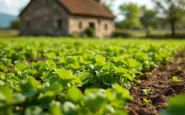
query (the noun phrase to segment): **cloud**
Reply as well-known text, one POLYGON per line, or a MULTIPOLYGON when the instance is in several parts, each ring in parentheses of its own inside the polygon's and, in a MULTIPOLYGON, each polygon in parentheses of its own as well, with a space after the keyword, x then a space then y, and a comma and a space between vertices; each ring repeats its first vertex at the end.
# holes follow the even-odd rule
POLYGON ((25 6, 26 6, 26 4, 31 0, 1 0, 3 1, 0 0, 0 12, 2 12, 14 15, 18 15, 21 8, 25 6))
POLYGON ((15 7, 13 8, 18 7, 20 6, 20 0, 3 0, 5 6, 8 8, 15 7))

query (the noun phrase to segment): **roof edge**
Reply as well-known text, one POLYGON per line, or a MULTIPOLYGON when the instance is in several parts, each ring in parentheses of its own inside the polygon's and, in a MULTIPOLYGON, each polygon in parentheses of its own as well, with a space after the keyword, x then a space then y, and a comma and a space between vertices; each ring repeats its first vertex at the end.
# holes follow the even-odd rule
POLYGON ((115 17, 100 16, 93 15, 83 14, 84 15, 80 14, 72 14, 72 16, 76 16, 89 17, 98 18, 109 19, 113 20, 115 17))
POLYGON ((21 17, 26 10, 27 8, 28 10, 28 8, 34 0, 31 0, 26 7, 22 10, 18 16, 19 17, 21 17))
POLYGON ((108 9, 103 3, 103 6, 108 12, 112 14, 114 20, 115 17, 116 19, 116 17, 110 9, 108 9))
MULTIPOLYGON (((83 14, 73 14, 63 3, 58 0, 54 0, 58 3, 57 4, 61 6, 61 8, 63 8, 68 14, 78 16, 94 17, 98 17, 108 19, 113 19, 117 17, 106 7, 104 7, 106 6, 102 4, 102 5, 108 12, 112 14, 112 17, 102 16, 96 16, 85 14, 81 15, 83 14)), ((31 0, 26 7, 22 10, 18 16, 19 17, 21 17, 24 13, 29 7, 34 0, 31 0)))
MULTIPOLYGON (((34 0, 31 0, 26 7, 22 10, 18 16, 19 17, 21 17, 26 10, 27 8, 28 10, 28 8, 34 0)), ((58 5, 62 6, 67 13, 72 14, 63 4, 58 1, 60 0, 54 0, 56 1, 58 5)))
POLYGON ((60 8, 64 8, 64 9, 67 13, 72 14, 72 12, 63 4, 58 0, 54 0, 62 7, 60 8))

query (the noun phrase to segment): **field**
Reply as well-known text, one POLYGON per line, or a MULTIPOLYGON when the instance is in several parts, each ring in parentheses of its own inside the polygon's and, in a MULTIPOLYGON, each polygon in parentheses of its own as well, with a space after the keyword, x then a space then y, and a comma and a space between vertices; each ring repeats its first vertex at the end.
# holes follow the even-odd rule
POLYGON ((158 40, 112 39, 99 40, 97 39, 86 39, 37 37, 15 37, 13 38, 4 38, 0 39, 0 115, 84 115, 156 115, 160 113, 162 115, 184 115, 185 101, 185 78, 185 40, 174 40, 170 39, 166 40, 158 40))
POLYGON ((6 37, 4 38, 16 36, 19 34, 19 31, 15 30, 0 30, 0 38, 3 38, 6 37))
MULTIPOLYGON (((147 36, 146 31, 144 30, 126 30, 118 29, 117 31, 122 34, 129 34, 132 36, 127 36, 127 35, 123 37, 140 38, 146 38, 147 36)), ((171 31, 169 30, 154 30, 151 32, 151 36, 149 37, 154 38, 158 38, 162 39, 162 38, 166 39, 167 38, 171 35, 171 31)), ((19 35, 19 31, 17 30, 0 30, 0 38, 14 37, 19 35)), ((185 39, 185 30, 177 30, 176 33, 176 35, 177 33, 176 38, 182 38, 184 37, 185 39)))
MULTIPOLYGON (((114 32, 114 36, 117 37, 122 37, 126 38, 124 37, 131 38, 146 38, 161 39, 166 39, 170 37, 171 37, 171 31, 169 30, 150 30, 150 31, 147 36, 147 30, 130 30, 118 29, 114 32)), ((184 39, 185 37, 185 30, 176 30, 176 33, 175 38, 179 38, 184 39)))

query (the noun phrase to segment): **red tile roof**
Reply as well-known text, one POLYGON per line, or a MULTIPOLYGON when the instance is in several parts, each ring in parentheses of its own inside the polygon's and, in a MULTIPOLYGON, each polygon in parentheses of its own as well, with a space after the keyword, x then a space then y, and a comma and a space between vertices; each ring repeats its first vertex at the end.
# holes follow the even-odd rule
POLYGON ((113 18, 115 17, 103 4, 99 3, 95 0, 59 0, 62 5, 72 14, 77 15, 93 16, 100 17, 109 18, 113 18))
MULTIPOLYGON (((68 10, 66 11, 73 15, 87 16, 100 17, 104 18, 108 18, 112 19, 116 17, 103 5, 104 4, 99 3, 95 0, 56 0, 57 2, 58 3, 66 9, 64 10, 68 10)), ((29 9, 30 4, 35 0, 31 0, 30 2, 25 9, 21 12, 19 16, 21 16, 28 7, 29 9)))

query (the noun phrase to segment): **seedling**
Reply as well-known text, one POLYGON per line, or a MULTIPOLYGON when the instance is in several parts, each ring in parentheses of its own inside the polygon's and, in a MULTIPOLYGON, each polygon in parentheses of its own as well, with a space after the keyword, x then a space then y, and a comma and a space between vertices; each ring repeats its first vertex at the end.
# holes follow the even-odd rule
POLYGON ((142 94, 147 95, 150 93, 151 89, 142 89, 142 94))
POLYGON ((139 88, 138 87, 134 87, 135 90, 139 90, 139 88))
POLYGON ((178 66, 178 68, 177 66, 178 70, 182 70, 182 67, 178 66))
POLYGON ((143 102, 147 104, 152 103, 152 101, 145 98, 143 98, 143 102))
POLYGON ((181 63, 182 62, 182 58, 178 58, 177 63, 181 63))
POLYGON ((172 78, 172 82, 175 83, 180 83, 181 81, 177 76, 173 76, 172 78))

